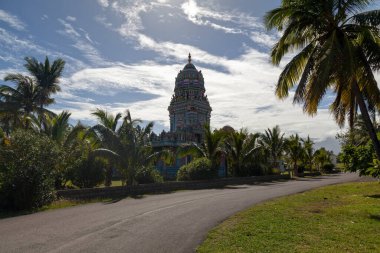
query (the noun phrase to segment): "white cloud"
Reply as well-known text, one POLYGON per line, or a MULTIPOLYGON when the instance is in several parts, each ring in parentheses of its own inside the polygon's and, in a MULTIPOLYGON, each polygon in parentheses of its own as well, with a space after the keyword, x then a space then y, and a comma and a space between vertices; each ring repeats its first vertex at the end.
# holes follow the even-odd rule
POLYGON ((76 20, 76 17, 71 16, 67 16, 66 19, 67 20, 73 22, 77 21, 76 20))
POLYGON ((78 30, 73 27, 73 25, 61 19, 57 20, 63 25, 64 29, 65 30, 58 30, 57 32, 71 39, 74 43, 72 46, 82 52, 85 57, 92 63, 94 63, 104 65, 109 65, 109 62, 103 58, 98 50, 93 44, 95 44, 93 40, 90 37, 90 36, 84 29, 80 28, 78 30), (82 35, 80 33, 81 31, 82 35))
POLYGON ((70 37, 77 37, 77 38, 81 37, 80 35, 74 27, 69 23, 61 19, 58 19, 59 22, 64 26, 64 30, 58 30, 58 32, 64 35, 68 35, 70 37))
POLYGON ((45 21, 46 20, 50 17, 46 14, 44 14, 43 16, 42 14, 41 20, 45 21))
POLYGON ((9 32, 4 29, 0 28, 0 55, 12 64, 14 68, 18 68, 20 72, 24 70, 23 63, 24 65, 23 57, 28 56, 33 56, 38 57, 38 55, 44 57, 47 55, 51 58, 63 58, 67 63, 65 68, 65 72, 73 72, 83 68, 87 66, 81 61, 73 57, 51 50, 46 47, 42 47, 38 45, 32 40, 27 39, 23 39, 10 32, 9 32))
POLYGON ((264 32, 252 31, 250 36, 251 40, 255 42, 260 45, 267 47, 272 47, 278 41, 278 37, 277 36, 269 35, 269 34, 264 32))
POLYGON ((0 21, 2 21, 8 24, 9 25, 13 28, 17 30, 22 31, 26 29, 26 25, 16 16, 9 13, 1 9, 0 10, 0 21))
POLYGON ((107 8, 109 5, 109 1, 107 0, 98 0, 98 4, 105 8, 107 8))
POLYGON ((186 16, 187 14, 187 19, 197 25, 209 26, 217 30, 221 30, 227 33, 241 34, 248 35, 247 29, 263 29, 263 26, 259 18, 250 16, 246 14, 238 12, 224 12, 213 9, 208 8, 199 6, 195 0, 189 0, 181 5, 181 8, 186 16), (229 26, 225 25, 226 22, 229 26), (218 24, 215 22, 221 22, 218 24))

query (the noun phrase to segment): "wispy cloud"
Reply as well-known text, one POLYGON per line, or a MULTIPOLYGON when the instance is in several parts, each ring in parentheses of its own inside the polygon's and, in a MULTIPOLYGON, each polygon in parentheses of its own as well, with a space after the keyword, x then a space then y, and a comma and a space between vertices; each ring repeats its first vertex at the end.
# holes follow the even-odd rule
POLYGON ((67 22, 62 19, 58 19, 59 22, 64 26, 64 30, 58 30, 58 34, 59 33, 63 35, 66 35, 70 37, 77 37, 77 38, 81 37, 79 33, 74 28, 71 24, 67 22))
POLYGON ((95 44, 93 40, 90 37, 89 33, 84 30, 83 28, 75 29, 73 25, 69 23, 62 19, 57 20, 63 25, 64 29, 62 30, 58 30, 57 32, 71 39, 74 43, 72 46, 82 52, 82 53, 91 63, 95 63, 97 64, 101 63, 104 65, 109 65, 109 62, 103 58, 97 48, 92 44, 95 44))
POLYGON ((2 21, 6 23, 13 28, 17 30, 22 31, 26 29, 26 24, 21 21, 18 17, 7 12, 1 9, 0 10, 0 21, 2 21))
POLYGON ((11 63, 13 67, 19 69, 19 72, 24 70, 23 63, 24 63, 23 59, 25 56, 44 57, 47 55, 51 58, 55 58, 60 57, 64 59, 67 63, 65 68, 66 72, 73 72, 86 67, 86 65, 82 61, 68 55, 38 45, 32 40, 18 37, 18 36, 0 27, 0 54, 3 60, 11 63))
POLYGON ((187 16, 188 20, 194 23, 194 24, 208 26, 218 30, 222 30, 228 33, 233 33, 249 35, 247 29, 262 29, 263 27, 262 23, 259 18, 248 15, 244 13, 236 12, 231 12, 219 11, 215 9, 211 9, 203 6, 199 6, 195 0, 189 0, 181 5, 181 8, 187 16), (225 24, 227 21, 230 25, 229 26, 216 23, 221 21, 225 24))
POLYGON ((107 7, 109 6, 109 1, 107 0, 98 0, 98 2, 101 6, 106 8, 107 7))
POLYGON ((43 16, 42 14, 41 20, 45 21, 46 20, 50 17, 46 14, 44 14, 43 16))
POLYGON ((76 20, 76 17, 71 16, 67 16, 66 19, 67 20, 73 22, 77 21, 76 20))

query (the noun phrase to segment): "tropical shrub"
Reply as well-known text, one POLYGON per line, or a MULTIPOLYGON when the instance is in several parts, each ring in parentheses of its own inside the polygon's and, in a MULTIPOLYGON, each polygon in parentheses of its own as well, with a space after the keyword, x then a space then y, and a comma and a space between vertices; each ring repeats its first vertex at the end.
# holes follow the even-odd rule
POLYGON ((91 188, 101 184, 104 180, 105 175, 104 171, 106 164, 104 160, 96 158, 84 156, 82 159, 78 159, 76 164, 72 167, 72 178, 71 180, 73 184, 81 188, 91 188))
POLYGON ((210 160, 206 158, 199 158, 194 160, 188 164, 181 167, 177 173, 177 181, 199 180, 203 180, 215 178, 217 176, 214 169, 212 168, 212 164, 210 160))
POLYGON ((372 145, 370 142, 366 145, 355 146, 353 145, 347 145, 343 146, 343 148, 339 158, 344 165, 344 170, 352 172, 359 172, 360 175, 369 175, 375 177, 380 177, 380 168, 378 160, 374 158, 376 158, 374 150, 372 145))
POLYGON ((37 134, 31 131, 21 130, 15 130, 12 135, 9 143, 3 145, 0 151, 0 207, 4 209, 20 210, 33 209, 38 208, 51 202, 55 198, 54 187, 54 182, 53 175, 60 152, 56 145, 47 137, 43 135, 37 134))
POLYGON ((153 167, 149 166, 150 167, 143 167, 138 170, 137 171, 136 175, 136 179, 139 184, 160 183, 163 182, 163 178, 157 170, 153 167))
POLYGON ((322 168, 322 169, 324 173, 332 173, 335 167, 335 165, 331 163, 326 163, 328 164, 324 164, 322 168))

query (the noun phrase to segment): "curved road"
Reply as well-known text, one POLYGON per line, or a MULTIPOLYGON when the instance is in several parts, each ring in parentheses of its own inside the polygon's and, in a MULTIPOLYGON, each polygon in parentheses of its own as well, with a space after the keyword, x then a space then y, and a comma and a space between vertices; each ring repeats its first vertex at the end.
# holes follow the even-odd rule
POLYGON ((280 182, 263 183, 252 185, 233 186, 222 189, 217 189, 182 191, 169 194, 151 195, 138 199, 127 198, 114 203, 97 203, 50 211, 0 220, 0 252, 156 252, 193 252, 202 241, 209 230, 231 215, 252 205, 269 199, 299 192, 326 185, 358 180, 360 178, 355 174, 341 174, 330 176, 326 176, 310 179, 303 179, 280 182))

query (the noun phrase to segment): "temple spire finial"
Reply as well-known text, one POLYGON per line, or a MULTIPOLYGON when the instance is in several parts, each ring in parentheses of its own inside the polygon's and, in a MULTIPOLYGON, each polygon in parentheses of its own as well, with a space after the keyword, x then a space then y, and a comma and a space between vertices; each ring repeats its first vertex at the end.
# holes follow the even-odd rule
POLYGON ((191 63, 191 54, 189 52, 188 59, 188 63, 191 63))

